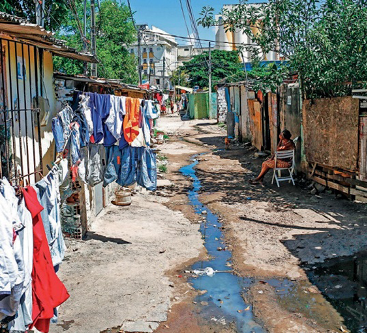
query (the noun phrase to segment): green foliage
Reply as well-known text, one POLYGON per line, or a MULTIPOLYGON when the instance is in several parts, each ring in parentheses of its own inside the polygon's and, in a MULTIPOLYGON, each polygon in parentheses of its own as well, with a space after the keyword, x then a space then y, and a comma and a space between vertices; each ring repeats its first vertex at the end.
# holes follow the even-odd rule
MULTIPOLYGON (((131 18, 129 9, 126 5, 115 0, 102 0, 96 15, 97 57, 100 62, 98 65, 98 76, 111 79, 119 79, 126 83, 136 84, 138 80, 138 76, 136 68, 137 62, 135 56, 129 53, 128 48, 136 39, 136 33, 131 18)), ((67 41, 67 45, 79 50, 83 50, 83 44, 80 33, 73 14, 69 12, 67 22, 62 28, 58 35, 58 37, 67 41)), ((84 72, 84 64, 80 62, 55 56, 54 65, 55 70, 71 74, 80 74, 84 72)), ((83 8, 82 1, 76 2, 79 20, 82 21, 83 13, 83 8)), ((90 20, 88 20, 87 32, 88 46, 90 38, 90 20)))
MULTIPOLYGON (((212 59, 212 83, 213 87, 224 79, 229 79, 233 81, 244 79, 243 63, 241 63, 238 51, 231 51, 213 50, 211 55, 212 59)), ((209 56, 207 51, 201 54, 194 56, 192 60, 184 64, 180 69, 180 70, 188 74, 189 79, 188 84, 191 88, 197 85, 201 88, 207 88, 209 84, 208 67, 208 62, 209 56)))
POLYGON ((167 157, 163 155, 159 155, 158 153, 157 158, 157 160, 160 161, 166 161, 167 159, 167 157))
POLYGON ((166 173, 168 169, 166 165, 159 165, 158 168, 159 172, 164 173, 166 173))
MULTIPOLYGON (((222 12, 223 22, 230 30, 240 29, 251 37, 259 47, 251 47, 256 59, 262 52, 277 51, 280 55, 288 60, 288 65, 285 69, 290 73, 297 72, 301 79, 301 87, 306 98, 339 96, 351 94, 351 89, 362 86, 367 77, 367 49, 365 39, 367 31, 367 8, 365 0, 271 0, 259 6, 252 6, 245 1, 233 8, 222 12)), ((202 11, 199 23, 204 26, 209 26, 217 24, 213 14, 213 8, 207 7, 202 11)), ((260 74, 257 78, 268 80, 274 73, 264 77, 260 74)))
POLYGON ((173 85, 176 85, 187 86, 189 78, 189 76, 185 70, 179 69, 177 69, 172 72, 171 81, 173 85))
MULTIPOLYGON (((64 23, 67 16, 68 11, 70 10, 65 0, 43 0, 45 8, 44 12, 45 20, 45 27, 47 30, 56 31, 64 23)), ((31 22, 35 23, 36 19, 35 14, 35 0, 2 0, 0 3, 0 11, 4 12, 21 17, 27 19, 31 22)))
POLYGON ((262 90, 261 91, 265 92, 269 90, 275 92, 277 88, 284 80, 288 75, 288 69, 285 63, 284 65, 278 66, 275 63, 271 64, 262 65, 259 59, 255 59, 252 63, 252 70, 248 72, 248 78, 252 85, 253 90, 256 91, 262 90))

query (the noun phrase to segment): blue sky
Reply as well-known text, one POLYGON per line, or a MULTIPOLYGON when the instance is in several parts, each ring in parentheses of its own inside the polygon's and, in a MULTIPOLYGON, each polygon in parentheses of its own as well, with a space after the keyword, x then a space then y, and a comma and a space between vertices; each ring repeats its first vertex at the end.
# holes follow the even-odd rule
MULTIPOLYGON (((179 0, 130 0, 132 11, 135 12, 134 16, 137 24, 141 24, 145 23, 151 26, 153 25, 172 34, 183 36, 187 36, 188 35, 182 14, 179 0)), ((236 4, 240 2, 237 0, 192 0, 191 2, 195 19, 199 18, 199 14, 204 6, 211 6, 215 8, 215 13, 219 12, 223 4, 236 4)), ((215 40, 214 28, 203 28, 200 26, 198 27, 200 38, 206 39, 215 40)), ((185 0, 182 0, 190 33, 191 33, 190 23, 186 9, 185 0)), ((176 40, 181 44, 185 44, 185 42, 181 40, 176 40)), ((261 2, 255 0, 248 2, 261 2)), ((203 42, 203 46, 208 44, 203 42)))

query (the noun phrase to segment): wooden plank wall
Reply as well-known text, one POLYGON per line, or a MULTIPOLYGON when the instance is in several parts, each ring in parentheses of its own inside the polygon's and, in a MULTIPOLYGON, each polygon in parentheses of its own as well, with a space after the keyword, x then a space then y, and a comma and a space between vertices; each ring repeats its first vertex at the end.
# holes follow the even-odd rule
POLYGON ((350 97, 339 97, 330 99, 319 99, 311 101, 306 99, 303 104, 304 145, 307 161, 310 163, 317 163, 331 167, 353 172, 357 171, 358 165, 358 151, 359 147, 358 143, 359 139, 358 133, 359 125, 359 101, 350 97))
POLYGON ((252 139, 252 145, 256 147, 258 150, 262 150, 263 145, 262 124, 261 104, 256 100, 248 100, 249 113, 250 117, 250 124, 252 139))
POLYGON ((271 93, 267 93, 268 102, 269 124, 270 133, 271 147, 271 151, 273 155, 275 151, 276 151, 279 139, 278 138, 278 115, 277 98, 277 94, 271 93))

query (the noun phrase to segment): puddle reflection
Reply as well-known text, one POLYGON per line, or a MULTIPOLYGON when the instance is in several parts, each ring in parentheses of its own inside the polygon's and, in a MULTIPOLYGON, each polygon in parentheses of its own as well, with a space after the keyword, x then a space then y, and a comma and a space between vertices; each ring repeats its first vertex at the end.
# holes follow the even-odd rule
POLYGON ((350 329, 352 333, 367 333, 367 303, 366 299, 367 295, 367 251, 357 256, 333 259, 329 260, 324 263, 310 266, 305 266, 310 281, 318 287, 323 294, 341 315, 345 320, 345 325, 350 329))

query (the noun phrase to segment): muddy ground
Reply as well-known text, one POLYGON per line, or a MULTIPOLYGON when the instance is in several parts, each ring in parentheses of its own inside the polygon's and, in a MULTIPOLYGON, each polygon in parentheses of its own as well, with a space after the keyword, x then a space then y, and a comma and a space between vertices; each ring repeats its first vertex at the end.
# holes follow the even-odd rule
MULTIPOLYGON (((267 175, 263 186, 249 185, 248 180, 256 176, 260 169, 263 159, 255 158, 255 151, 248 145, 232 145, 229 150, 225 150, 224 141, 225 131, 210 121, 199 121, 179 133, 172 131, 170 141, 171 146, 180 145, 183 150, 190 149, 206 154, 198 157, 199 162, 196 173, 200 178, 202 186, 200 200, 224 220, 226 242, 233 254, 234 268, 238 275, 258 279, 263 283, 254 284, 248 294, 258 321, 270 332, 343 332, 347 330, 340 315, 321 294, 317 287, 312 285, 308 279, 304 265, 317 264, 327 259, 353 255, 367 248, 367 224, 365 219, 366 205, 354 203, 334 193, 326 192, 315 195, 310 193, 309 184, 300 178, 296 186, 283 182, 279 188, 271 184, 271 174, 267 175), (268 283, 264 284, 262 280, 271 281, 289 280, 293 286, 286 295, 268 283)), ((167 177, 178 184, 185 181, 176 171, 185 164, 187 158, 162 149, 171 163, 167 177)), ((167 204, 168 208, 181 210, 191 221, 200 221, 200 217, 193 216, 185 203, 185 196, 175 195, 167 204)), ((167 127, 176 120, 164 118, 167 127)), ((172 328, 171 332, 181 332, 172 328)))
POLYGON ((225 131, 212 120, 183 121, 176 115, 159 118, 159 126, 167 131, 170 139, 159 147, 161 156, 167 157, 167 172, 159 174, 160 186, 156 193, 143 192, 134 196, 132 206, 123 208, 111 206, 98 218, 84 241, 68 240, 68 252, 59 274, 72 296, 60 309, 59 322, 51 332, 70 332, 74 333, 97 332, 224 333, 237 332, 232 324, 223 325, 202 316, 203 308, 194 300, 198 293, 187 282, 187 271, 194 262, 207 258, 199 228, 201 218, 188 203, 187 193, 192 183, 179 172, 180 168, 188 164, 192 155, 199 154, 196 174, 201 180, 200 200, 219 216, 223 222, 226 243, 233 256, 233 270, 240 276, 254 279, 254 283, 244 296, 251 307, 256 320, 269 332, 279 333, 294 332, 347 332, 341 316, 311 283, 308 278, 305 264, 316 264, 327 259, 351 255, 367 248, 365 213, 365 205, 353 203, 331 193, 312 195, 307 187, 308 183, 301 181, 295 187, 284 182, 279 189, 270 183, 271 176, 267 175, 264 186, 252 186, 247 181, 260 171, 262 159, 255 158, 252 148, 246 145, 232 145, 228 151, 224 149, 225 131), (286 292, 277 285, 286 280, 290 287, 286 292))

